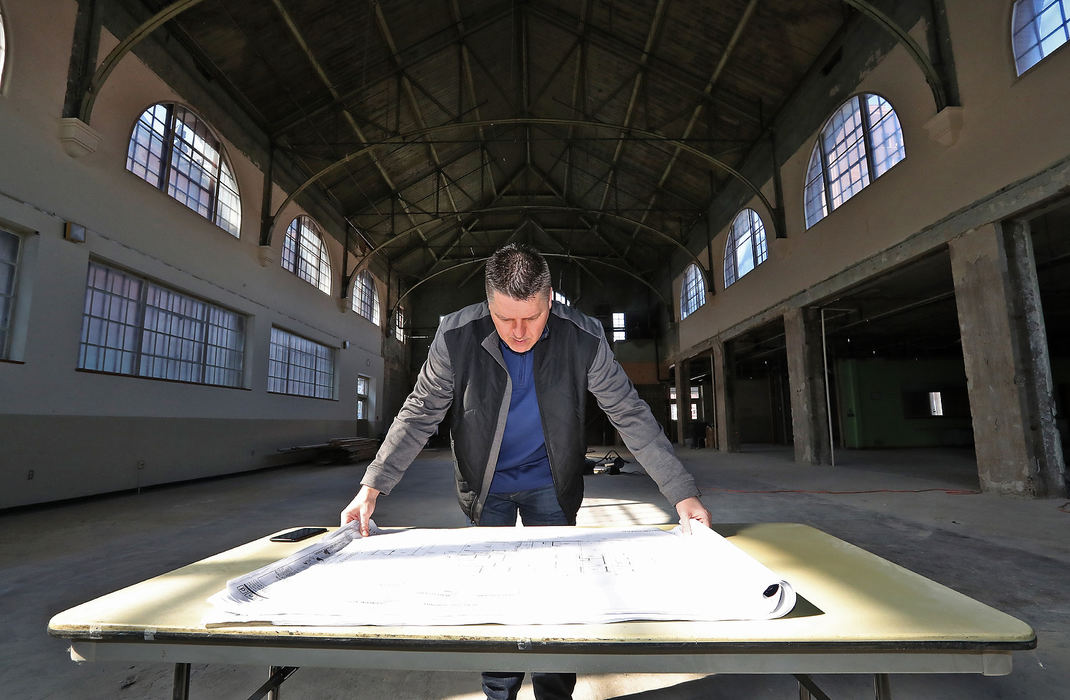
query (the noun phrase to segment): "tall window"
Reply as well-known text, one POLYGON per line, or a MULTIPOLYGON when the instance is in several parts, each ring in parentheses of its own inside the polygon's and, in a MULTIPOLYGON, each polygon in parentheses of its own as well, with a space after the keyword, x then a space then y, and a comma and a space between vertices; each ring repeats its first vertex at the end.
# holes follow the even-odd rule
POLYGON ((356 397, 356 416, 357 420, 367 420, 369 415, 370 378, 358 374, 357 380, 356 397))
POLYGON ((286 232, 281 261, 283 267, 328 295, 331 291, 331 270, 329 258, 322 236, 322 231, 315 221, 306 215, 300 215, 291 222, 286 232))
POLYGON ((3 82, 6 53, 6 41, 3 12, 1 7, 0 9, 0 87, 2 87, 3 82))
POLYGON ((358 274, 354 284, 352 299, 352 310, 376 324, 380 326, 380 307, 378 295, 373 276, 365 269, 358 274))
POLYGON ((697 265, 691 263, 686 270, 681 290, 680 318, 684 319, 705 303, 705 290, 703 284, 703 277, 697 265))
POLYGON ((330 399, 334 397, 334 376, 335 356, 333 348, 272 326, 269 349, 268 392, 278 393, 317 398, 330 399))
POLYGON ((7 359, 9 355, 10 336, 12 328, 18 265, 21 245, 21 238, 14 234, 0 229, 0 359, 7 359))
POLYGON ((863 94, 852 97, 837 110, 822 129, 809 161, 805 190, 805 215, 807 228, 811 227, 905 157, 905 152, 901 127, 895 111, 887 101, 875 94, 863 94))
POLYGON ((766 237, 763 222, 755 210, 746 208, 737 215, 732 223, 725 250, 724 263, 725 287, 729 286, 767 259, 766 237))
POLYGON ((146 110, 137 121, 128 146, 127 169, 236 237, 240 235, 241 206, 236 181, 223 153, 221 142, 201 119, 186 107, 172 103, 159 103, 146 110))
POLYGON ((1017 71, 1020 75, 1068 41, 1070 33, 1070 0, 1018 0, 1014 3, 1012 25, 1012 41, 1017 71))
POLYGON ((245 320, 242 315, 139 277, 92 261, 89 268, 78 362, 78 368, 83 369, 177 381, 236 387, 242 384, 245 331, 245 320))
POLYGON ((405 342, 405 315, 403 307, 397 307, 395 314, 395 338, 400 342, 405 342))
POLYGON ((572 302, 563 294, 554 289, 553 294, 553 301, 559 302, 565 306, 571 306, 572 302))
POLYGON ((679 418, 677 400, 677 393, 675 387, 669 387, 669 394, 670 420, 674 422, 678 421, 679 418))
POLYGON ((613 336, 613 341, 621 341, 626 340, 625 315, 623 312, 612 312, 613 336))

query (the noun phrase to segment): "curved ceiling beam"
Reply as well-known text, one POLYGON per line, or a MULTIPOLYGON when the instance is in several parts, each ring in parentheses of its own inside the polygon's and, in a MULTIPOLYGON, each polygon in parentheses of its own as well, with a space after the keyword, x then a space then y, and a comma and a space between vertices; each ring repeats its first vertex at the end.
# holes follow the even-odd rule
POLYGON ((83 96, 79 116, 82 122, 89 124, 93 107, 97 96, 110 75, 120 60, 145 38, 158 28, 186 10, 202 2, 202 0, 178 0, 157 13, 144 22, 110 51, 95 72, 83 96))
MULTIPOLYGON (((703 275, 708 293, 714 294, 710 273, 690 250, 674 237, 650 225, 610 211, 603 211, 603 216, 623 222, 644 230, 674 245, 694 262, 703 275)), ((591 210, 577 207, 554 205, 520 204, 512 205, 504 204, 488 208, 466 210, 464 215, 484 215, 514 211, 524 212, 537 211, 545 211, 580 214, 596 213, 591 210)), ((351 274, 354 276, 366 267, 371 258, 395 242, 415 232, 418 227, 411 227, 397 233, 368 252, 358 264, 351 274)), ((436 217, 442 219, 454 219, 456 215, 452 214, 436 217)), ((420 282, 435 276, 440 273, 435 273, 420 282)))
MULTIPOLYGON (((535 118, 519 117, 514 118, 453 122, 420 129, 364 147, 350 153, 314 174, 291 193, 276 210, 273 219, 309 186, 348 163, 380 146, 387 146, 415 144, 418 139, 442 132, 460 129, 475 129, 506 125, 537 125, 594 128, 619 131, 622 139, 624 134, 655 140, 675 146, 739 180, 752 194, 760 200, 770 214, 778 212, 755 184, 729 165, 683 141, 670 138, 656 132, 632 126, 593 121, 558 118, 535 118)), ((784 232, 777 229, 774 216, 774 232, 777 237, 784 237, 784 232)))
MULTIPOLYGON (((669 305, 663 295, 648 281, 636 274, 599 258, 557 253, 542 253, 543 257, 579 260, 600 264, 612 268, 616 271, 627 275, 640 282, 653 291, 662 303, 669 305)), ((420 286, 434 278, 464 267, 478 263, 485 263, 489 256, 462 262, 431 274, 414 284, 399 297, 391 307, 389 313, 393 314, 404 298, 420 286)))
POLYGON ((905 30, 893 21, 890 17, 874 7, 868 0, 842 0, 848 5, 854 8, 867 17, 875 21, 884 29, 889 32, 901 43, 921 69, 932 92, 937 112, 942 111, 948 104, 947 96, 948 92, 943 79, 924 50, 905 30))

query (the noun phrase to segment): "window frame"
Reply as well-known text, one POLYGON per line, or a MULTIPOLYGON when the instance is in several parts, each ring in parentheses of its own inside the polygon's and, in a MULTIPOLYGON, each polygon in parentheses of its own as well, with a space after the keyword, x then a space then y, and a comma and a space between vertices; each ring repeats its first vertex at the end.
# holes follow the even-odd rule
POLYGON ((614 342, 627 340, 626 327, 625 323, 626 319, 626 315, 625 312, 612 312, 611 318, 612 326, 612 338, 614 342))
POLYGON ((404 343, 406 340, 406 335, 404 326, 405 322, 405 312, 404 307, 399 306, 395 309, 394 326, 394 338, 400 343, 404 343))
POLYGON ((245 314, 147 277, 96 259, 90 259, 87 271, 76 370, 81 371, 179 383, 235 389, 245 388, 246 355, 248 343, 248 319, 245 314), (159 296, 178 299, 178 306, 163 307, 149 296, 155 290, 159 296), (239 339, 235 346, 210 342, 229 331, 239 339), (90 343, 95 321, 98 329, 103 326, 104 344, 90 343), (94 286, 94 269, 105 272, 107 288, 94 286), (234 329, 213 322, 213 317, 229 317, 237 322, 234 329), (212 364, 209 359, 221 356, 238 359, 236 364, 212 364), (204 306, 204 316, 200 319, 194 318, 188 310, 195 305, 204 306), (209 376, 233 376, 233 383, 209 381, 209 376), (109 369, 109 353, 118 354, 117 369, 109 369), (121 282, 122 292, 116 292, 112 280, 121 282), (118 346, 108 344, 119 335, 123 336, 118 346), (112 302, 119 299, 120 309, 113 313, 112 302), (185 376, 170 376, 171 367, 185 376), (155 352, 162 345, 163 353, 155 352), (199 373, 199 379, 189 377, 199 373), (94 359, 89 361, 91 349, 94 359), (135 286, 136 294, 129 292, 135 286), (195 357, 182 357, 192 353, 195 357))
POLYGON ((267 392, 273 394, 325 400, 335 400, 336 396, 335 387, 338 369, 337 349, 276 325, 272 323, 269 340, 269 348, 267 386, 267 392), (312 366, 295 364, 292 357, 295 352, 310 355, 305 348, 294 348, 296 340, 315 350, 323 349, 325 353, 312 356, 316 361, 312 366), (313 388, 311 393, 291 389, 294 386, 309 385, 313 388), (318 362, 326 358, 329 372, 321 369, 318 362), (286 369, 286 374, 282 376, 272 373, 280 366, 286 369), (281 347, 285 350, 285 359, 281 359, 275 355, 281 347), (304 377, 294 377, 293 370, 303 371, 304 377), (273 388, 273 380, 282 383, 284 388, 273 388), (277 335, 288 342, 285 346, 278 342, 277 335), (318 380, 322 375, 326 375, 326 381, 318 380), (313 376, 311 381, 307 379, 308 374, 313 376))
POLYGON ((1015 0, 1011 8, 1009 31, 1009 41, 1011 54, 1013 59, 1016 76, 1020 77, 1052 55, 1070 43, 1070 4, 1065 0, 1052 0, 1038 13, 1033 10, 1032 16, 1027 23, 1016 29, 1018 24, 1019 8, 1028 2, 1032 4, 1029 0, 1015 0), (1041 16, 1054 5, 1058 5, 1062 21, 1060 25, 1045 37, 1041 38, 1039 25, 1041 16), (1028 46, 1025 52, 1019 55, 1017 46, 1016 35, 1026 31, 1031 31, 1037 42, 1028 46), (1044 49, 1044 42, 1061 29, 1063 36, 1063 41, 1048 50, 1044 49), (1022 60, 1034 51, 1039 51, 1040 56, 1024 67, 1022 65, 1022 60))
POLYGON ((242 218, 240 189, 222 139, 211 125, 193 109, 179 102, 157 102, 142 110, 131 128, 126 151, 126 170, 235 238, 240 238, 242 218), (176 152, 183 154, 182 144, 187 144, 190 151, 203 157, 212 155, 197 149, 197 139, 214 150, 219 159, 211 172, 202 166, 192 154, 186 154, 185 159, 191 163, 186 172, 175 162, 176 152), (190 187, 208 193, 207 214, 190 205, 190 198, 178 198, 177 175, 187 180, 190 187), (210 178, 212 185, 210 189, 195 181, 192 171, 195 167, 210 178), (155 122, 160 116, 154 112, 158 106, 164 108, 163 133, 156 130, 155 122), (192 140, 185 139, 176 126, 178 122, 192 134, 192 140), (175 116, 180 109, 196 122, 191 124, 175 116), (137 160, 138 148, 146 149, 146 160, 137 160), (141 130, 148 131, 145 144, 137 139, 141 130), (234 211, 234 220, 227 217, 221 207, 234 211), (159 140, 160 152, 156 153, 149 148, 159 140), (233 196, 225 198, 220 195, 224 188, 233 196), (158 169, 151 168, 154 158, 158 159, 158 169), (203 126, 205 134, 198 133, 197 124, 203 126), (152 112, 152 121, 142 121, 152 112), (211 136, 211 143, 204 135, 211 136))
POLYGON ((0 94, 2 94, 6 81, 6 73, 7 45, 7 36, 5 12, 2 5, 0 5, 0 94))
POLYGON ((724 284, 727 288, 752 271, 768 259, 768 241, 766 236, 764 222, 758 212, 752 208, 747 207, 739 211, 732 221, 727 237, 724 258, 724 284), (751 265, 747 270, 740 272, 740 263, 738 259, 739 239, 737 235, 737 222, 746 215, 747 219, 747 225, 746 236, 750 238, 751 265))
POLYGON ((685 268, 680 295, 680 319, 682 320, 694 313, 706 303, 706 298, 703 275, 697 264, 692 262, 685 268), (694 307, 689 309, 689 300, 693 300, 694 307))
MULTIPOLYGON (((808 230, 874 183, 878 179, 906 159, 906 137, 896 111, 890 100, 875 92, 855 93, 835 108, 820 128, 805 171, 803 194, 804 229, 808 230), (858 115, 860 135, 858 139, 844 145, 844 153, 833 161, 834 165, 839 163, 857 148, 862 148, 862 158, 842 170, 839 178, 831 178, 825 144, 838 115, 852 102, 855 108, 851 116, 858 115), (875 160, 875 146, 882 146, 890 139, 886 138, 879 144, 873 143, 873 134, 879 130, 887 118, 894 119, 900 155, 893 163, 887 164, 887 157, 878 164, 875 160), (859 162, 864 162, 865 182, 855 189, 853 181, 847 188, 842 187, 838 195, 832 195, 833 186, 840 182, 844 174, 850 173, 859 162), (871 122, 868 101, 872 96, 888 106, 888 112, 875 123, 871 122), (813 175, 815 158, 820 167, 820 177, 813 175), (815 201, 820 201, 820 212, 814 211, 810 205, 815 201), (820 189, 814 197, 814 189, 820 182, 820 189), (834 205, 834 196, 839 196, 841 201, 834 205), (845 196, 846 190, 854 190, 845 196)), ((845 128, 846 120, 837 128, 845 128)))
POLYGON ((381 326, 381 309, 375 277, 365 268, 354 277, 351 307, 354 312, 378 326, 381 326), (371 316, 364 312, 363 307, 368 306, 371 316), (371 294, 371 300, 366 299, 367 292, 371 294))
POLYGON ((370 395, 371 377, 358 374, 357 377, 355 397, 356 395, 356 420, 369 420, 368 415, 370 408, 370 395), (364 383, 364 392, 360 391, 362 382, 364 383))
POLYGON ((0 234, 10 235, 15 240, 15 251, 13 260, 0 259, 0 265, 10 265, 11 273, 9 278, 10 284, 10 291, 0 289, 0 321, 6 316, 6 324, 0 325, 0 360, 11 360, 11 345, 14 332, 19 293, 20 272, 25 245, 24 236, 0 226, 0 234))
POLYGON ((308 214, 299 214, 292 219, 285 232, 282 254, 280 256, 280 266, 325 294, 330 295, 333 282, 333 272, 329 253, 320 225, 308 214), (312 245, 305 245, 305 240, 319 245, 314 251, 312 245), (315 260, 309 254, 315 254, 315 260))

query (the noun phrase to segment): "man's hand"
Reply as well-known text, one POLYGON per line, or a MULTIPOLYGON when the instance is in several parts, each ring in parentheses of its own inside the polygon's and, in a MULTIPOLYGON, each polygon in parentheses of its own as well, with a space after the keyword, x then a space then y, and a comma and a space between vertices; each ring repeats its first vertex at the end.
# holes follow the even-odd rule
POLYGON ((381 491, 364 485, 353 499, 341 513, 341 526, 358 519, 360 523, 360 532, 362 536, 369 537, 369 522, 375 507, 376 500, 381 491))
POLYGON ((699 521, 711 528, 711 516, 698 497, 691 497, 682 500, 675 505, 677 512, 680 517, 680 523, 682 530, 686 533, 690 534, 690 520, 694 519, 699 521))

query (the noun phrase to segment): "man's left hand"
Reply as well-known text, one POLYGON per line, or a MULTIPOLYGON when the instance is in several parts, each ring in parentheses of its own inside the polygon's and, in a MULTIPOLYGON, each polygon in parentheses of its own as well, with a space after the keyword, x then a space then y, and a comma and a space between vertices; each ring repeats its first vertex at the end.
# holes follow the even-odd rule
POLYGON ((708 527, 710 527, 712 523, 710 514, 698 497, 691 497, 679 501, 675 506, 680 519, 680 525, 684 532, 690 534, 690 520, 694 519, 699 521, 708 527))

